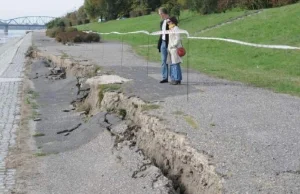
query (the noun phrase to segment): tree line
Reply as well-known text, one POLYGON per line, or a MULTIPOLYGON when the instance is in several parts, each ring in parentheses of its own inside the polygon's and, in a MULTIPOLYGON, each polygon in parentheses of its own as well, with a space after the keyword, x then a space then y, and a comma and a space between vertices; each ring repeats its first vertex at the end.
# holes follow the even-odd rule
POLYGON ((225 12, 233 8, 238 8, 251 10, 276 7, 294 3, 300 0, 85 0, 83 5, 76 11, 68 13, 63 18, 58 18, 48 23, 47 27, 49 28, 63 26, 69 26, 85 24, 99 19, 112 20, 122 17, 136 17, 149 14, 153 11, 155 11, 162 6, 168 9, 170 15, 180 17, 180 10, 187 9, 202 14, 207 14, 225 12))

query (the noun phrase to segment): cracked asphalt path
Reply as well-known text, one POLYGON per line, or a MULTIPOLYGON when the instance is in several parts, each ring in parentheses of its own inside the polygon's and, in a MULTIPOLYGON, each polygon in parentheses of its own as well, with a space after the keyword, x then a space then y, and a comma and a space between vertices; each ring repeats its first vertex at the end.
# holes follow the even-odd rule
POLYGON ((300 193, 300 187, 300 106, 300 98, 284 94, 280 94, 267 90, 248 86, 242 83, 213 78, 198 72, 190 71, 189 78, 189 85, 187 85, 185 70, 183 84, 178 86, 173 86, 166 84, 159 84, 160 76, 160 65, 156 63, 149 63, 148 76, 147 72, 146 61, 133 53, 131 48, 125 44, 122 50, 122 44, 105 42, 101 44, 66 46, 56 43, 40 34, 35 34, 35 41, 38 47, 46 52, 61 55, 61 50, 76 60, 85 59, 97 64, 107 70, 126 78, 135 80, 127 85, 126 94, 138 96, 145 100, 158 104, 161 108, 157 110, 153 110, 152 113, 164 118, 169 122, 171 130, 185 134, 193 146, 198 150, 213 157, 213 164, 223 181, 223 193, 300 193), (187 97, 187 86, 190 92, 187 97), (119 61, 123 55, 122 63, 119 61))
MULTIPOLYGON (((142 194, 146 193, 161 194, 172 193, 173 188, 168 179, 164 177, 159 169, 152 165, 150 161, 135 147, 124 146, 117 147, 122 144, 115 145, 116 137, 110 134, 103 123, 106 117, 106 113, 99 113, 95 115, 88 121, 84 121, 78 112, 74 111, 66 112, 62 111, 70 108, 70 103, 77 98, 76 79, 73 75, 67 75, 67 79, 53 80, 46 78, 49 70, 43 61, 37 61, 32 64, 32 71, 29 76, 34 86, 33 90, 38 94, 35 99, 38 105, 38 110, 40 120, 33 125, 35 134, 42 134, 34 137, 37 149, 35 156, 32 160, 37 173, 21 177, 22 181, 26 182, 26 186, 22 192, 33 194, 85 194, 98 193, 113 194, 117 193, 122 194, 142 194), (67 137, 65 133, 59 134, 57 132, 76 127, 67 137), (147 163, 147 168, 143 169, 142 175, 139 174, 139 169, 147 163), (137 173, 139 176, 132 176, 137 173), (39 76, 36 78, 37 72, 39 76)), ((115 116, 110 116, 111 129, 115 127, 123 121, 115 116)))

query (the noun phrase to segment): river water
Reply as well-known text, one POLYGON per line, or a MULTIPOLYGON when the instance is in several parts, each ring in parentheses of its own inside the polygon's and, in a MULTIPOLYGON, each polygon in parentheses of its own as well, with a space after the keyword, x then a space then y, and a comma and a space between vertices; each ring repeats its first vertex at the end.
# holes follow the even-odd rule
POLYGON ((5 43, 10 39, 16 37, 20 37, 25 35, 27 30, 10 30, 9 29, 8 34, 5 34, 3 29, 0 29, 0 46, 5 43))

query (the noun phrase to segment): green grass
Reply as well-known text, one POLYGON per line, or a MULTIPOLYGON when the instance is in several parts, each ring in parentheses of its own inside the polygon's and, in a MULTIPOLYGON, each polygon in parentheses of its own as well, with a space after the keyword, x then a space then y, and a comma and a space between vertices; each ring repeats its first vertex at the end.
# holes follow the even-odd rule
POLYGON ((36 133, 32 136, 35 137, 41 137, 46 135, 42 133, 41 133, 36 133))
POLYGON ((101 84, 103 85, 99 85, 98 88, 99 89, 98 96, 98 105, 100 106, 102 101, 104 97, 105 92, 111 92, 118 91, 121 87, 121 85, 119 84, 101 84))
POLYGON ((103 85, 99 85, 99 89, 100 89, 104 92, 110 92, 119 90, 121 88, 121 84, 101 84, 103 85))
POLYGON ((25 103, 29 105, 30 103, 31 105, 30 97, 27 96, 25 99, 25 103))
POLYGON ((38 152, 39 153, 35 153, 34 156, 39 157, 43 157, 48 155, 46 153, 38 152))
POLYGON ((248 17, 246 19, 237 21, 229 25, 226 25, 222 27, 217 29, 204 32, 201 36, 219 37, 226 38, 234 38, 240 40, 264 44, 281 44, 295 46, 300 46, 299 26, 300 16, 300 3, 286 6, 283 7, 263 10, 262 12, 254 16, 248 17))
POLYGON ((32 110, 32 113, 30 118, 33 120, 39 117, 40 115, 41 117, 41 114, 35 110, 32 110))
MULTIPOLYGON (((300 96, 300 51, 257 48, 239 45, 225 42, 206 40, 188 40, 184 38, 183 43, 187 50, 187 55, 183 59, 184 61, 183 66, 195 69, 209 75, 230 80, 243 82, 254 86, 267 88, 277 92, 290 94, 300 96)), ((300 3, 277 8, 263 10, 262 12, 232 23, 197 34, 197 36, 205 36, 227 38, 235 39, 248 42, 263 44, 280 44, 300 47, 299 23, 300 19, 300 3)), ((152 32, 158 30, 159 18, 157 14, 118 21, 110 21, 106 23, 96 23, 79 26, 78 29, 92 30, 100 32, 109 32, 113 31, 126 32, 140 30, 146 30, 152 32)), ((182 13, 180 21, 180 28, 187 30, 192 35, 201 30, 206 28, 245 14, 245 11, 234 11, 218 14, 214 14, 203 16, 186 11, 182 13)), ((123 41, 133 46, 136 53, 152 61, 160 62, 160 56, 156 48, 158 36, 149 36, 141 34, 124 36, 116 35, 105 35, 101 38, 112 40, 123 41), (148 47, 143 45, 151 45, 148 47)))
POLYGON ((184 112, 180 111, 176 111, 171 114, 178 115, 184 115, 184 112))
POLYGON ((198 125, 191 116, 186 115, 185 117, 184 115, 184 119, 187 123, 188 124, 193 128, 196 129, 198 128, 198 125))
POLYGON ((32 109, 38 109, 39 107, 39 106, 36 102, 32 101, 31 104, 32 109))
MULTIPOLYGON (((78 26, 78 29, 83 30, 90 30, 102 32, 113 32, 111 31, 125 32, 143 30, 149 31, 151 32, 159 30, 159 23, 160 17, 155 13, 145 16, 127 19, 125 20, 115 20, 109 21, 105 23, 94 23, 78 26)), ((203 16, 192 12, 186 11, 182 11, 180 18, 179 26, 184 29, 188 29, 190 33, 196 32, 206 28, 237 17, 244 15, 247 11, 232 11, 225 13, 207 15, 203 16)))
POLYGON ((119 115, 120 117, 121 115, 122 120, 124 120, 127 114, 127 111, 124 109, 120 109, 118 113, 119 115))
POLYGON ((142 105, 142 111, 146 111, 158 109, 160 108, 160 106, 155 104, 146 104, 142 105))
POLYGON ((61 59, 65 59, 69 58, 69 55, 66 53, 62 51, 61 50, 62 56, 61 54, 61 59))
POLYGON ((35 91, 30 89, 27 91, 27 95, 28 94, 25 99, 25 103, 29 105, 30 103, 32 108, 33 109, 38 109, 39 106, 38 105, 34 100, 35 99, 40 95, 35 91))
POLYGON ((30 89, 27 91, 27 95, 28 94, 34 99, 35 99, 40 96, 39 95, 36 91, 30 89))
POLYGON ((83 103, 79 105, 77 111, 79 112, 83 112, 84 110, 86 114, 89 114, 90 110, 91 112, 92 106, 88 103, 83 103))

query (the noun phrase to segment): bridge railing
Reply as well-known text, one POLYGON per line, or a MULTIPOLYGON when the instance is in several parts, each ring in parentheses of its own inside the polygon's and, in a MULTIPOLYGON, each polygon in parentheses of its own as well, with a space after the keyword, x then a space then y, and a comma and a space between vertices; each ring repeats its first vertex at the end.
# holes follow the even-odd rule
POLYGON ((0 19, 0 26, 4 26, 4 32, 8 34, 8 30, 9 26, 15 26, 32 27, 42 27, 52 20, 56 18, 55 17, 47 16, 26 16, 22 17, 14 18, 6 20, 0 19))
POLYGON ((55 17, 47 16, 26 16, 22 17, 14 18, 6 20, 0 19, 0 24, 17 25, 35 25, 33 24, 45 25, 52 20, 56 18, 55 17))

